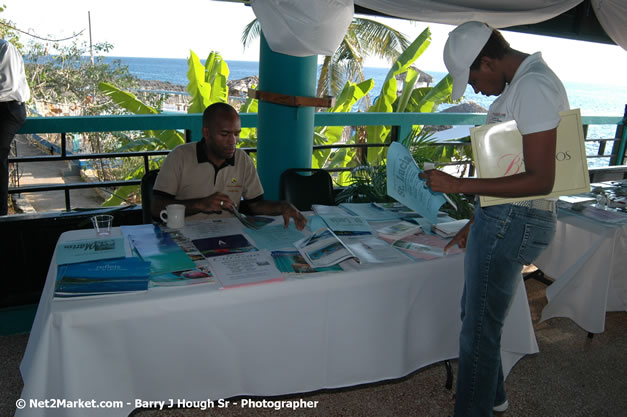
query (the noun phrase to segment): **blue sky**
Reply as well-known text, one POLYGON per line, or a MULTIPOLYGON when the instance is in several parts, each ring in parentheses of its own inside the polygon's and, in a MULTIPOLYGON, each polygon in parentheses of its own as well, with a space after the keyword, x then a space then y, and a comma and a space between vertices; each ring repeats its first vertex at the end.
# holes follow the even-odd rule
MULTIPOLYGON (((88 28, 87 12, 91 11, 92 35, 94 42, 107 41, 115 46, 110 55, 121 56, 186 58, 190 49, 201 57, 205 57, 213 50, 218 51, 227 60, 258 61, 258 43, 244 50, 240 41, 244 26, 254 18, 253 10, 240 4, 207 0, 188 0, 181 2, 158 0, 111 0, 107 2, 91 0, 66 0, 54 2, 46 0, 2 0, 7 7, 1 16, 12 21, 22 30, 31 30, 38 35, 62 38, 88 28)), ((504 35, 514 48, 530 53, 541 50, 545 59, 561 78, 571 81, 583 80, 601 83, 627 86, 627 78, 624 74, 627 63, 627 51, 615 46, 522 34, 506 31, 504 35)), ((378 19, 404 33, 408 38, 413 39, 427 26, 432 30, 432 44, 416 63, 422 70, 445 71, 442 59, 442 51, 448 32, 454 27, 446 25, 407 22, 401 19, 378 19)), ((366 66, 388 66, 385 62, 372 59, 366 62, 366 66)), ((82 39, 89 41, 88 30, 84 31, 82 39)))

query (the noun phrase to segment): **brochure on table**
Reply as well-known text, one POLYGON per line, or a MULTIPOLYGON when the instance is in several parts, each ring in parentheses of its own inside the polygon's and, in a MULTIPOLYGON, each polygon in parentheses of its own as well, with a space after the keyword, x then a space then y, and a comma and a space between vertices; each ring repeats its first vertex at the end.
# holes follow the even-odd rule
POLYGON ((358 237, 352 236, 350 237, 341 237, 342 241, 355 256, 359 261, 360 266, 371 264, 398 263, 403 263, 410 262, 412 259, 407 256, 393 247, 387 242, 374 236, 366 237, 358 237))
POLYGON ((254 241, 255 246, 259 249, 265 249, 270 251, 293 247, 293 243, 304 238, 305 234, 297 229, 291 220, 287 228, 283 224, 277 225, 269 225, 257 230, 248 229, 244 232, 254 241))
POLYGON ((235 218, 220 218, 216 219, 199 221, 186 221, 185 226, 179 231, 189 239, 192 240, 200 239, 212 236, 222 236, 240 234, 242 231, 241 223, 235 218))
POLYGON ((258 249, 242 234, 213 237, 206 237, 201 239, 197 239, 192 241, 196 248, 201 252, 204 257, 208 259, 213 257, 233 254, 246 252, 257 251, 258 249))
POLYGON ((123 227, 123 233, 127 234, 132 245, 142 259, 150 262, 152 274, 156 275, 179 271, 194 269, 195 265, 193 260, 186 253, 175 241, 169 232, 164 231, 157 225, 148 224, 150 225, 129 226, 123 227))
POLYGON ((417 234, 395 241, 392 245, 396 248, 400 249, 417 261, 426 261, 436 259, 455 254, 462 253, 464 249, 460 249, 457 245, 450 247, 445 253, 444 249, 450 240, 431 234, 417 234))
POLYGON ((347 214, 341 215, 334 215, 324 214, 320 216, 328 228, 335 232, 362 232, 371 234, 372 229, 368 223, 363 217, 353 216, 347 214))
POLYGON ((388 221, 402 218, 404 214, 397 212, 383 209, 377 206, 376 203, 342 203, 338 206, 345 210, 352 215, 360 217, 367 221, 388 221))
POLYGON ((55 286, 55 297, 62 298, 68 298, 87 297, 147 291, 150 272, 150 263, 132 257, 118 259, 68 264, 58 266, 57 279, 55 286))
POLYGON ((313 268, 324 267, 336 264, 345 260, 357 257, 344 244, 329 228, 322 228, 317 230, 310 236, 294 243, 294 245, 313 268))
POLYGON ((150 288, 157 287, 174 287, 185 286, 208 283, 209 284, 215 284, 216 280, 213 276, 212 272, 207 261, 203 257, 203 260, 195 262, 195 269, 171 272, 157 275, 151 275, 149 285, 150 288))
POLYGON ((418 176, 422 171, 417 165, 409 151, 401 144, 393 141, 389 148, 387 156, 387 194, 396 200, 404 204, 412 209, 432 223, 437 223, 438 209, 447 201, 442 193, 435 192, 426 187, 424 180, 418 176))
POLYGON ((406 221, 402 221, 391 225, 389 225, 376 230, 379 236, 394 241, 415 234, 422 232, 422 228, 419 224, 411 223, 406 221))
POLYGON ((436 234, 444 238, 449 238, 454 236, 468 223, 469 219, 462 219, 448 222, 437 223, 432 226, 432 231, 436 234))
POLYGON ((210 266, 223 288, 231 288, 254 284, 282 281, 284 278, 276 266, 269 251, 253 251, 213 257, 208 260, 210 266))
POLYGON ((58 244, 56 252, 56 261, 58 265, 83 262, 106 259, 123 258, 126 256, 126 250, 124 238, 121 236, 115 236, 117 237, 88 239, 80 240, 66 241, 58 244))
POLYGON ((277 267, 282 273, 307 274, 319 272, 337 272, 344 271, 340 265, 332 265, 328 267, 322 267, 314 268, 310 265, 307 262, 299 251, 295 249, 291 250, 286 250, 272 251, 271 255, 274 260, 277 267))

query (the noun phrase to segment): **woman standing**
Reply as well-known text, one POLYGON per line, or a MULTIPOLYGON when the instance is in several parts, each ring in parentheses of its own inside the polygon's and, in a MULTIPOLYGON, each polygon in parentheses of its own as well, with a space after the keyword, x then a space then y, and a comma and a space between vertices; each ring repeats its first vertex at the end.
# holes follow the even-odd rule
MULTIPOLYGON (((508 403, 504 389, 500 350, 502 326, 520 281, 522 266, 532 263, 552 239, 555 229, 555 201, 548 199, 536 199, 514 203, 485 207, 476 206, 474 218, 448 244, 467 248, 465 259, 465 282, 461 305, 462 324, 455 409, 455 416, 492 416, 494 411, 506 411, 508 403)), ((512 49, 498 31, 481 22, 466 22, 450 33, 444 49, 444 61, 454 81, 452 99, 459 99, 469 83, 476 93, 498 96, 488 111, 487 123, 515 120, 522 135, 525 172, 505 177, 488 179, 457 178, 436 170, 426 171, 421 175, 432 190, 447 193, 461 193, 500 197, 519 197, 543 195, 552 191, 555 175, 556 130, 560 120, 559 112, 570 109, 564 85, 543 60, 539 52, 531 55, 512 49)))

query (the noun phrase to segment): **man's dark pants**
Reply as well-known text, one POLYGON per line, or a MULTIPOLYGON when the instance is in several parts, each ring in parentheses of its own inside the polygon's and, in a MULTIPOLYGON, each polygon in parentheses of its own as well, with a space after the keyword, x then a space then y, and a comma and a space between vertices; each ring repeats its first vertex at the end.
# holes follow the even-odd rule
POLYGON ((14 101, 9 102, 0 102, 0 215, 6 215, 8 211, 8 182, 9 178, 8 163, 8 159, 11 143, 16 133, 25 121, 26 115, 25 104, 14 101))

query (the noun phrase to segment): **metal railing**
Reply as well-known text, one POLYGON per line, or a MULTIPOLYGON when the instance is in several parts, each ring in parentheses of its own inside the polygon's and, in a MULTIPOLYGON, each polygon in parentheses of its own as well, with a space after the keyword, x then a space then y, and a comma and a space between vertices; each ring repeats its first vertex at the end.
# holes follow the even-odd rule
MULTIPOLYGON (((61 134, 61 144, 59 155, 9 158, 10 163, 110 159, 132 157, 143 157, 144 173, 149 170, 150 158, 167 154, 169 150, 153 151, 73 154, 67 150, 67 133, 76 133, 137 131, 156 130, 183 130, 186 141, 195 141, 201 139, 202 114, 160 114, 155 115, 74 116, 54 117, 29 117, 18 133, 23 134, 35 134, 54 133, 61 134)), ((430 126, 445 125, 480 125, 485 123, 486 114, 462 113, 331 113, 321 112, 315 114, 314 126, 369 126, 384 125, 393 127, 393 137, 404 138, 410 134, 414 125, 426 125, 430 126)), ((609 158, 603 154, 606 142, 615 141, 613 161, 624 162, 627 139, 627 129, 620 129, 624 123, 623 118, 615 116, 582 116, 584 127, 591 125, 611 125, 617 127, 616 132, 623 131, 620 138, 600 138, 590 140, 600 142, 599 150, 600 154, 587 156, 591 158, 609 158)), ((21 186, 9 188, 9 193, 16 194, 63 190, 65 194, 65 203, 67 212, 71 210, 70 190, 140 184, 140 179, 31 186, 21 186)), ((241 114, 242 128, 253 128, 257 126, 257 113, 241 114)), ((338 143, 333 145, 314 146, 314 150, 321 149, 348 147, 359 148, 385 145, 353 144, 349 145, 338 143)), ((437 145, 462 144, 448 141, 437 145)), ((256 152, 255 148, 247 148, 247 152, 256 152)), ((469 163, 467 160, 459 163, 469 163)))

